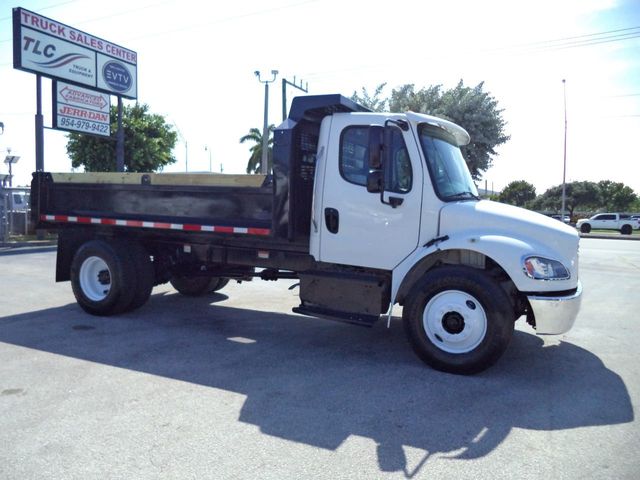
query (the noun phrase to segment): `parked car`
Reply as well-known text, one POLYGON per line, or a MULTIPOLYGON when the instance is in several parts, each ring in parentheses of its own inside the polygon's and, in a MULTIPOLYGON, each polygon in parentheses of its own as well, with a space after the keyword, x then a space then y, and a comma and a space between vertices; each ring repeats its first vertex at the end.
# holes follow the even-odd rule
POLYGON ((640 229, 640 220, 631 218, 629 215, 616 213, 600 213, 588 219, 579 219, 576 226, 582 233, 588 233, 593 229, 617 230, 626 235, 631 234, 633 229, 640 229))

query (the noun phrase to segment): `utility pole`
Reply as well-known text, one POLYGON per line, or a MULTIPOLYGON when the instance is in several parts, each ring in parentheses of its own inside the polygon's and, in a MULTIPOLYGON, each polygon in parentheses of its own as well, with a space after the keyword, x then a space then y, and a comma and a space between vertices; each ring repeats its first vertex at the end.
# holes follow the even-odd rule
POLYGON ((566 81, 564 78, 562 81, 563 85, 564 101, 564 145, 563 168, 562 195, 561 220, 564 224, 565 213, 566 199, 566 168, 567 146, 567 117, 566 94, 566 81))
POLYGON ((265 89, 264 116, 262 139, 263 143, 262 147, 261 170, 261 174, 268 174, 268 142, 269 138, 268 123, 268 106, 269 84, 275 81, 276 77, 279 72, 276 70, 272 70, 271 73, 273 77, 271 80, 262 80, 259 71, 254 72, 260 82, 265 84, 265 89))
POLYGON ((300 85, 297 85, 296 78, 294 75, 293 79, 293 83, 284 78, 282 80, 282 113, 283 121, 285 121, 287 117, 286 106, 287 108, 286 93, 286 86, 290 85, 308 94, 308 81, 303 88, 302 78, 300 81, 300 85))

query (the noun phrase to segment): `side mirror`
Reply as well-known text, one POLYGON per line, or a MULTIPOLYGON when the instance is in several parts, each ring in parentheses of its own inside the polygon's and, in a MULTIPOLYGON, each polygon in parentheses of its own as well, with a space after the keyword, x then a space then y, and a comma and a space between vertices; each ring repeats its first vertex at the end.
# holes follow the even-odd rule
POLYGON ((378 170, 382 169, 383 163, 384 136, 385 128, 381 126, 371 126, 369 130, 369 169, 374 170, 378 170))
POLYGON ((383 190, 383 170, 371 170, 367 176, 367 183, 366 188, 369 193, 381 193, 383 190))

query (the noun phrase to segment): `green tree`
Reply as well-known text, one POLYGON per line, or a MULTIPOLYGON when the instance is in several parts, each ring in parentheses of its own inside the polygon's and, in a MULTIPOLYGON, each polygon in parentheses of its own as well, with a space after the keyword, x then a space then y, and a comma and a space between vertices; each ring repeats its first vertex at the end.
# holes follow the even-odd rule
MULTIPOLYGON (((596 183, 588 181, 575 182, 567 183, 565 191, 565 207, 572 219, 576 210, 593 210, 598 208, 599 202, 599 190, 596 183)), ((531 207, 540 210, 551 210, 559 213, 562 207, 562 185, 558 185, 550 188, 532 202, 531 207)))
MULTIPOLYGON (((123 111, 124 145, 124 155, 125 171, 132 172, 151 172, 161 170, 167 165, 177 161, 171 154, 177 139, 177 134, 161 115, 149 113, 148 104, 136 104, 132 106, 124 106, 123 111)), ((74 168, 83 167, 87 172, 116 171, 116 143, 114 137, 101 137, 70 132, 66 149, 74 168)), ((117 132, 117 109, 114 105, 110 111, 111 132, 117 132)))
POLYGON ((523 180, 513 181, 506 186, 500 194, 498 198, 500 202, 522 207, 536 198, 536 191, 533 185, 523 180))
POLYGON ((387 99, 381 98, 382 92, 386 85, 386 82, 377 86, 373 94, 369 94, 366 88, 362 87, 359 95, 355 90, 350 99, 353 101, 369 109, 374 112, 381 112, 385 111, 389 100, 387 99))
POLYGON ((461 79, 455 87, 445 91, 441 85, 433 85, 416 91, 415 84, 406 84, 392 90, 391 97, 385 100, 380 97, 385 84, 379 85, 372 95, 363 88, 361 94, 354 93, 351 98, 376 112, 388 107, 391 112, 415 111, 450 120, 466 129, 471 137, 471 144, 460 147, 474 180, 479 180, 484 172, 491 166, 496 147, 508 141, 510 137, 505 132, 506 123, 502 116, 503 110, 499 108, 497 100, 483 89, 483 81, 474 87, 467 87, 461 79))
MULTIPOLYGON (((262 161, 263 139, 262 131, 257 128, 251 128, 248 134, 240 138, 240 143, 244 143, 248 141, 255 142, 250 148, 251 155, 248 161, 246 169, 246 173, 260 173, 262 161)), ((267 156, 268 162, 268 170, 271 172, 273 160, 273 150, 272 146, 273 142, 273 132, 275 129, 275 125, 270 125, 268 129, 269 133, 268 148, 267 156)))
POLYGON ((622 183, 610 181, 611 180, 605 180, 598 182, 597 186, 599 191, 599 199, 601 208, 608 212, 625 211, 630 210, 632 206, 638 197, 632 189, 622 183))

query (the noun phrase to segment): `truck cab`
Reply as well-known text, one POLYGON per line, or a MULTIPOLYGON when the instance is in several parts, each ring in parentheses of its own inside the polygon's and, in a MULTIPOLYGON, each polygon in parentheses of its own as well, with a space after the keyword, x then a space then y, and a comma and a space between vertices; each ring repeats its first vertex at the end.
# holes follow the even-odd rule
MULTIPOLYGON (((480 348, 489 334, 504 339, 510 337, 514 321, 523 314, 539 334, 559 334, 570 330, 580 307, 581 287, 578 277, 578 235, 572 228, 535 212, 481 199, 459 148, 471 140, 463 128, 443 119, 416 113, 395 114, 366 112, 352 110, 324 116, 319 125, 310 226, 309 251, 318 265, 334 267, 301 273, 301 313, 352 318, 365 321, 391 311, 392 304, 404 305, 405 325, 418 356, 437 368, 448 370, 463 357, 480 348), (344 274, 336 266, 350 270, 353 279, 348 285, 336 280, 344 274), (504 329, 496 326, 500 310, 506 318, 504 329), (500 305, 489 305, 498 297, 500 305)), ((452 369, 465 371, 464 361, 452 369)))

